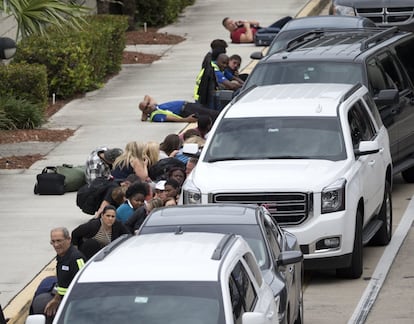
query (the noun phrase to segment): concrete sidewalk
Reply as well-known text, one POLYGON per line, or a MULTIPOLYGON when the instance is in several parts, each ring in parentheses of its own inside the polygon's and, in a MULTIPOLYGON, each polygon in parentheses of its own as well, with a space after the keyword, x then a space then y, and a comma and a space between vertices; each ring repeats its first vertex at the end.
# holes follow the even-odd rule
MULTIPOLYGON (((294 16, 301 11, 303 15, 316 14, 311 10, 318 10, 321 3, 325 5, 328 0, 295 0, 289 1, 277 0, 258 0, 252 5, 251 1, 243 0, 236 2, 229 0, 197 0, 195 4, 187 8, 176 23, 161 29, 160 31, 184 36, 187 40, 174 46, 152 48, 151 50, 164 52, 162 59, 149 65, 125 65, 120 73, 106 84, 104 88, 87 94, 84 98, 72 101, 52 117, 45 126, 49 128, 69 128, 76 129, 75 135, 61 143, 42 144, 47 159, 36 162, 29 170, 0 170, 0 205, 2 212, 1 222, 0 247, 1 264, 0 273, 0 303, 5 309, 6 316, 13 318, 12 324, 22 322, 18 315, 30 300, 37 281, 31 282, 37 273, 44 274, 45 264, 47 271, 53 271, 53 267, 50 263, 55 254, 49 243, 49 230, 57 226, 66 226, 71 230, 78 225, 88 220, 90 216, 82 213, 75 203, 76 193, 68 193, 62 196, 37 196, 33 194, 35 177, 45 166, 66 163, 77 165, 84 164, 86 157, 95 147, 103 145, 123 148, 131 140, 160 142, 168 133, 176 133, 185 127, 185 123, 158 123, 141 122, 137 107, 138 103, 145 94, 150 94, 160 102, 182 99, 191 101, 195 78, 199 71, 202 59, 209 48, 210 41, 216 38, 229 39, 228 32, 220 25, 224 15, 242 19, 256 19, 263 25, 267 25, 286 15, 294 16)), ((239 54, 242 58, 242 66, 246 66, 250 61, 250 53, 259 49, 252 44, 229 44, 228 54, 239 54)), ((29 148, 35 147, 40 152, 40 147, 29 143, 29 148)))

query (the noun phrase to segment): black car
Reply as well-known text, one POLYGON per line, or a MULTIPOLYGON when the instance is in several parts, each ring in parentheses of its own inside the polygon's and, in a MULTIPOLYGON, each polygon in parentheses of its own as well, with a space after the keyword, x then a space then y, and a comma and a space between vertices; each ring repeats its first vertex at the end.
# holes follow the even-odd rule
POLYGON ((272 289, 275 297, 280 299, 280 308, 279 315, 280 323, 303 323, 303 292, 302 288, 303 274, 303 257, 298 245, 296 237, 292 234, 284 230, 274 221, 265 207, 253 205, 223 204, 209 204, 205 205, 188 205, 167 207, 156 209, 148 216, 138 231, 138 235, 165 232, 202 232, 231 233, 241 235, 248 243, 252 249, 262 271, 264 279, 272 289), (291 259, 290 266, 280 266, 281 260, 291 259))
POLYGON ((388 27, 397 26, 401 29, 412 31, 414 31, 414 2, 411 0, 380 0, 382 1, 374 0, 332 0, 331 7, 330 5, 329 13, 335 15, 346 15, 367 17, 376 23, 377 26, 382 27, 388 27))
POLYGON ((401 31, 396 27, 391 28, 368 28, 356 30, 347 30, 325 33, 316 33, 311 37, 298 44, 290 46, 286 49, 265 57, 253 69, 241 90, 240 96, 251 87, 274 84, 299 83, 337 83, 354 84, 361 83, 367 87, 377 106, 373 114, 380 115, 382 122, 387 128, 389 135, 394 174, 401 173, 405 181, 414 183, 414 62, 411 57, 414 50, 414 33, 401 31))
MULTIPOLYGON (((270 44, 266 53, 267 56, 286 48, 289 42, 301 35, 304 37, 311 32, 327 30, 350 29, 375 27, 376 26, 370 19, 362 17, 340 16, 331 16, 311 16, 292 19, 286 23, 270 44)), ((253 52, 250 57, 253 59, 260 59, 264 56, 262 52, 253 52)))

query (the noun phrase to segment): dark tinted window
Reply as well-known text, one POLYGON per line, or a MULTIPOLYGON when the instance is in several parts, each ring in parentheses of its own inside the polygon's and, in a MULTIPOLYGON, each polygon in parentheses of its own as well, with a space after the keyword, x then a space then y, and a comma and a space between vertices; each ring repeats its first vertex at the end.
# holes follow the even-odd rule
POLYGON ((370 118, 365 108, 361 102, 357 102, 350 110, 348 114, 348 120, 350 127, 352 140, 354 148, 357 148, 361 141, 368 141, 373 139, 376 134, 374 127, 370 120, 370 118))
POLYGON ((400 61, 405 68, 409 77, 411 80, 411 82, 414 82, 414 61, 412 55, 413 57, 414 49, 414 37, 409 37, 408 39, 402 42, 395 47, 396 54, 398 57, 400 61))
POLYGON ((367 69, 369 88, 371 93, 375 96, 382 90, 396 88, 389 76, 388 77, 381 67, 375 59, 371 59, 367 65, 367 69))
POLYGON ((337 83, 354 84, 363 81, 361 65, 350 63, 329 62, 325 61, 321 62, 314 62, 288 62, 266 63, 259 63, 252 71, 244 86, 244 90, 254 85, 288 84, 289 83, 337 83))
POLYGON ((242 322, 242 314, 245 312, 253 311, 257 300, 257 292, 256 292, 253 284, 250 279, 246 270, 241 262, 239 261, 232 272, 229 281, 229 285, 230 291, 233 310, 234 319, 234 323, 241 324, 242 322))
POLYGON ((392 80, 393 84, 399 91, 404 91, 407 87, 407 80, 404 75, 400 74, 400 70, 397 66, 398 63, 394 60, 393 56, 392 56, 387 52, 388 53, 383 53, 378 56, 378 59, 383 69, 388 77, 392 80))

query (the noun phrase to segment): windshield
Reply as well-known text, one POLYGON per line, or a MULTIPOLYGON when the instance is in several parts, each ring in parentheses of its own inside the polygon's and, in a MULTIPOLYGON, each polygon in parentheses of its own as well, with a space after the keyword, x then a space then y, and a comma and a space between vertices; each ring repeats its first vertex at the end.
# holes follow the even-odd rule
POLYGON ((57 323, 75 324, 125 324, 129 323, 146 324, 225 324, 221 297, 221 291, 217 282, 156 282, 114 282, 92 283, 77 283, 73 288, 66 302, 62 313, 57 323))
POLYGON ((206 151, 203 162, 211 162, 231 160, 276 159, 320 159, 336 161, 346 159, 346 154, 344 142, 338 119, 334 117, 266 117, 244 118, 225 118, 221 120, 206 151))
POLYGON ((175 224, 177 225, 159 226, 146 226, 142 227, 140 234, 174 232, 179 225, 182 231, 187 232, 197 232, 220 233, 231 233, 242 236, 247 242, 252 250, 261 269, 268 269, 270 265, 269 257, 266 251, 267 249, 263 236, 258 225, 221 224, 190 224, 192 225, 175 224))
POLYGON ((282 62, 258 64, 253 70, 242 88, 247 89, 254 85, 262 86, 263 85, 281 84, 296 83, 341 83, 350 84, 363 83, 362 71, 360 65, 356 64, 348 63, 331 62, 327 61, 319 62, 307 61, 309 62, 282 62))

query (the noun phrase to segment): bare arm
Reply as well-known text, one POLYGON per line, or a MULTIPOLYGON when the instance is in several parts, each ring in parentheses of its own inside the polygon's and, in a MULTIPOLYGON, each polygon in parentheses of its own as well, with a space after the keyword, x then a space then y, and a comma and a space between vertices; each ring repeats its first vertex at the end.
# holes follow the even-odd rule
POLYGON ((251 43, 254 41, 254 37, 250 22, 244 22, 244 27, 246 30, 246 32, 240 35, 240 43, 251 43))

